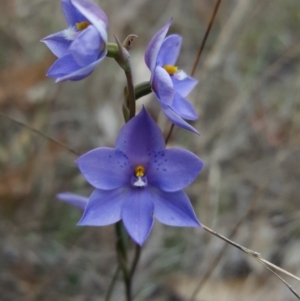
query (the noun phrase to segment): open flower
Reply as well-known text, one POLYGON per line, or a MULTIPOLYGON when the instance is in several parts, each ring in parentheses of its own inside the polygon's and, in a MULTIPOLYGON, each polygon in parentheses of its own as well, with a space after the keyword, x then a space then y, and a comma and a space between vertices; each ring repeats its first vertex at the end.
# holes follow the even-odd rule
POLYGON ((81 156, 77 161, 78 166, 87 181, 96 188, 87 202, 86 198, 67 193, 59 194, 58 198, 81 208, 86 208, 78 225, 103 226, 115 223, 122 219, 126 230, 135 242, 142 245, 150 233, 155 218, 166 225, 175 226, 200 227, 200 224, 194 212, 188 197, 182 189, 189 185, 199 173, 203 166, 203 162, 199 158, 189 151, 175 148, 165 149, 165 143, 161 131, 144 108, 140 113, 128 122, 121 130, 117 139, 115 148, 97 148, 81 156))
POLYGON ((62 8, 67 22, 68 28, 64 30, 46 37, 42 40, 58 58, 48 71, 47 76, 56 78, 56 82, 67 80, 80 80, 88 76, 102 60, 106 56, 107 50, 106 48, 108 23, 106 14, 95 4, 85 0, 62 0, 62 8))
POLYGON ((148 45, 145 54, 145 61, 147 66, 151 72, 151 86, 154 93, 161 105, 163 111, 170 121, 178 126, 194 132, 198 134, 198 131, 182 119, 195 120, 198 118, 197 114, 192 106, 185 98, 199 81, 189 76, 175 65, 181 48, 182 40, 181 36, 174 34, 166 37, 166 35, 173 20, 170 20, 167 24, 156 33, 148 45))

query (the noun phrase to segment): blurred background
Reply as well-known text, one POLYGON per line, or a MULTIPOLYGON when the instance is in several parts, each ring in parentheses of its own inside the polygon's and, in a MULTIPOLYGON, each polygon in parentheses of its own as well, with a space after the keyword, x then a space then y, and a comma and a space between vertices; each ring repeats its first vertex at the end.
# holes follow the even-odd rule
MULTIPOLYGON (((92 190, 79 173, 74 161, 77 157, 60 146, 8 118, 12 118, 44 133, 82 154, 95 147, 113 146, 117 134, 123 123, 121 105, 125 77, 111 58, 103 61, 91 76, 79 82, 67 82, 55 84, 53 79, 46 78, 45 74, 55 58, 39 40, 66 27, 59 0, 1 0, 0 5, 0 280, 0 301, 69 300, 76 301, 103 300, 116 265, 114 227, 76 227, 81 215, 79 210, 57 200, 55 196, 58 192, 69 191, 88 196, 92 190)), ((197 180, 186 190, 202 223, 242 245, 258 252, 265 258, 299 276, 300 272, 300 62, 300 2, 296 0, 223 0, 195 75, 200 82, 189 98, 199 114, 199 120, 193 124, 201 133, 200 137, 178 128, 173 133, 169 146, 186 148, 197 154, 207 164, 197 180)), ((200 285, 195 301, 245 301, 250 300, 291 301, 297 299, 274 275, 245 254, 231 246, 224 248, 224 242, 200 229, 172 228, 156 223, 143 251, 134 284, 135 300, 170 301, 190 300, 197 286, 200 285)), ((149 79, 149 73, 144 63, 144 51, 153 34, 173 16, 170 33, 178 33, 183 36, 183 44, 178 66, 190 73, 216 1, 210 0, 97 0, 110 21, 109 38, 113 43, 113 33, 122 40, 129 34, 138 34, 131 53, 135 84, 149 79)), ((139 100, 139 106, 145 104, 164 131, 170 127, 152 95, 139 100)), ((112 300, 124 300, 121 277, 116 286, 112 300)), ((299 282, 285 276, 291 285, 300 292, 299 282)))

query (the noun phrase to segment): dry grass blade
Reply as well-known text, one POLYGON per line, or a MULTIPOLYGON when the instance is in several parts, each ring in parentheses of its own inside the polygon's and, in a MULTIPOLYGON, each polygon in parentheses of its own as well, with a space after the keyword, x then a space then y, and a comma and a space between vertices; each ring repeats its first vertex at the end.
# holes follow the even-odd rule
POLYGON ((292 293, 296 296, 298 300, 300 300, 300 296, 299 295, 292 287, 289 283, 288 283, 273 270, 274 269, 275 269, 282 272, 291 277, 292 277, 300 282, 300 279, 296 276, 284 270, 264 259, 263 259, 259 253, 249 249, 243 246, 238 244, 222 235, 218 233, 206 226, 202 224, 203 229, 213 235, 225 241, 229 244, 239 249, 245 253, 249 255, 259 262, 269 270, 279 279, 283 282, 292 293))
MULTIPOLYGON (((252 213, 256 204, 263 193, 276 173, 281 163, 285 160, 289 153, 283 151, 279 153, 276 160, 277 164, 275 164, 269 175, 269 176, 257 191, 251 200, 248 208, 245 212, 239 219, 228 235, 229 239, 233 239, 238 229, 246 218, 252 213)), ((210 266, 205 273, 197 286, 190 297, 190 301, 195 301, 196 296, 197 296, 203 287, 207 282, 222 258, 229 244, 224 244, 224 245, 210 266)), ((290 276, 292 275, 287 272, 290 276)), ((282 272, 285 271, 286 270, 282 270, 282 272)))
POLYGON ((14 118, 10 117, 5 114, 1 112, 0 111, 0 115, 21 126, 26 128, 31 131, 39 135, 53 143, 54 143, 60 146, 70 152, 76 155, 76 156, 80 156, 80 154, 67 146, 60 142, 55 139, 48 136, 42 132, 36 129, 35 129, 24 123, 16 120, 14 118))

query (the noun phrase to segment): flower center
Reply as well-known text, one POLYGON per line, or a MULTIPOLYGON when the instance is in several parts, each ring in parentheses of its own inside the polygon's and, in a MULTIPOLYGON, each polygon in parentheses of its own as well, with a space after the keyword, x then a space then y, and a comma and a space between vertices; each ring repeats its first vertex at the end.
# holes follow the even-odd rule
POLYGON ((187 75, 183 70, 179 70, 177 66, 170 65, 166 65, 162 67, 167 71, 167 72, 170 76, 174 76, 176 79, 181 80, 185 79, 187 76, 187 75))
POLYGON ((91 23, 87 21, 81 21, 83 22, 76 23, 76 29, 80 31, 84 30, 85 29, 90 25, 91 25, 91 23))
POLYGON ((176 66, 170 65, 166 65, 162 67, 167 71, 169 75, 173 75, 178 71, 178 67, 176 66))
POLYGON ((145 168, 142 166, 140 165, 136 167, 134 171, 134 172, 137 178, 138 177, 143 177, 145 174, 145 168))
POLYGON ((71 26, 66 29, 63 31, 65 39, 72 41, 74 41, 75 40, 77 36, 79 31, 82 31, 88 27, 91 23, 87 21, 81 21, 83 22, 76 23, 75 26, 71 26))
POLYGON ((145 175, 145 168, 143 166, 139 165, 134 169, 134 175, 132 181, 132 185, 136 187, 143 187, 147 185, 147 179, 145 175))

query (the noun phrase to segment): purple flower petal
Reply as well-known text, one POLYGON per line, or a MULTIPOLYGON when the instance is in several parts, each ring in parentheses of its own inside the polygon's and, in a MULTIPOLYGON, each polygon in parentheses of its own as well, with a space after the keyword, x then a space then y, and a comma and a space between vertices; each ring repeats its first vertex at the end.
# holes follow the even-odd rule
POLYGON ((180 80, 178 79, 174 76, 172 76, 172 80, 174 88, 174 90, 184 97, 186 97, 193 89, 198 83, 198 80, 195 79, 189 76, 188 76, 185 78, 180 80))
POLYGON ((186 150, 176 149, 166 149, 166 150, 158 152, 152 156, 147 168, 146 173, 148 181, 149 186, 154 186, 164 191, 172 192, 181 190, 192 183, 199 173, 202 168, 204 164, 197 156, 190 152, 186 150))
POLYGON ((188 197, 185 192, 181 190, 174 192, 165 192, 158 189, 151 189, 151 194, 153 198, 154 208, 154 217, 158 219, 161 223, 172 226, 193 227, 202 227, 198 220, 188 197))
POLYGON ((60 58, 54 62, 54 63, 50 68, 47 73, 47 76, 57 78, 65 76, 67 74, 73 73, 74 72, 81 68, 74 60, 72 56, 70 54, 60 58))
POLYGON ((152 81, 152 87, 153 91, 160 102, 162 104, 167 105, 171 105, 172 102, 174 97, 174 90, 172 81, 170 76, 165 69, 159 66, 158 65, 155 69, 152 81))
POLYGON ((122 207, 122 219, 125 227, 128 233, 131 237, 137 244, 142 245, 147 238, 152 228, 154 220, 153 217, 153 211, 154 207, 152 201, 152 197, 149 193, 148 189, 141 189, 131 189, 130 193, 127 198, 122 207))
POLYGON ((63 192, 65 193, 60 193, 56 195, 57 198, 62 201, 66 202, 79 208, 84 210, 87 204, 89 199, 80 195, 74 194, 75 193, 63 192))
POLYGON ((76 39, 72 43, 69 50, 77 64, 83 67, 91 64, 96 61, 97 61, 101 48, 105 48, 105 45, 101 45, 102 41, 100 36, 97 30, 94 26, 90 25, 78 35, 76 39))
POLYGON ((116 148, 123 152, 128 157, 131 164, 134 167, 141 165, 145 166, 148 162, 151 154, 157 151, 165 149, 165 144, 163 136, 160 130, 157 125, 147 111, 143 108, 140 113, 123 126, 118 136, 116 143, 116 148))
POLYGON ((192 105, 182 96, 178 93, 175 93, 175 95, 171 107, 174 112, 181 117, 188 120, 197 120, 198 118, 198 116, 192 105))
POLYGON ((44 43, 45 43, 49 49, 53 52, 53 54, 59 58, 63 57, 64 56, 68 53, 68 49, 71 44, 71 41, 67 40, 64 35, 64 32, 62 31, 48 36, 45 38, 40 41, 44 43))
POLYGON ((95 4, 85 0, 70 0, 71 2, 78 11, 89 21, 94 25, 100 34, 104 42, 107 43, 107 38, 108 22, 107 17, 103 10, 95 4))
POLYGON ((169 36, 163 41, 163 43, 160 48, 159 55, 158 53, 156 64, 163 67, 163 66, 168 65, 175 65, 176 62, 181 48, 182 40, 181 36, 174 34, 169 36))
POLYGON ((76 162, 81 172, 88 182, 93 186, 99 189, 108 190, 114 189, 119 187, 124 186, 130 185, 131 177, 133 173, 133 169, 130 164, 126 156, 122 152, 115 149, 109 148, 97 148, 83 155, 76 160, 76 162))
MULTIPOLYGON (((71 66, 67 66, 66 61, 60 63, 59 66, 59 71, 65 71, 64 74, 60 74, 59 76, 56 76, 50 73, 50 69, 52 72, 52 69, 57 62, 58 61, 55 62, 49 70, 47 74, 47 76, 48 76, 56 78, 56 83, 61 82, 67 80, 71 80, 75 81, 80 80, 86 77, 93 72, 97 65, 105 58, 107 50, 100 55, 100 56, 98 60, 91 64, 83 68, 77 65, 73 58, 68 58, 69 63, 70 62, 71 66), (72 67, 74 70, 76 66, 76 70, 71 71, 72 67), (66 71, 71 70, 68 72, 66 71)), ((66 58, 64 57, 59 60, 66 58)))
POLYGON ((166 35, 172 22, 171 18, 168 23, 158 31, 148 44, 145 54, 145 62, 148 68, 150 69, 151 73, 153 72, 156 65, 156 61, 157 57, 166 35))
POLYGON ((86 20, 75 8, 71 2, 70 0, 61 0, 62 8, 65 18, 67 22, 68 26, 74 26, 75 24, 86 20))
POLYGON ((122 205, 124 201, 128 196, 128 191, 122 187, 117 189, 111 190, 100 190, 96 189, 92 194, 88 202, 83 215, 78 225, 83 226, 103 226, 111 224, 118 222, 121 218, 121 211, 122 205))
POLYGON ((163 106, 162 107, 163 111, 169 120, 176 125, 180 127, 191 131, 199 135, 199 133, 196 129, 186 122, 169 107, 171 106, 165 106, 167 105, 163 106))

